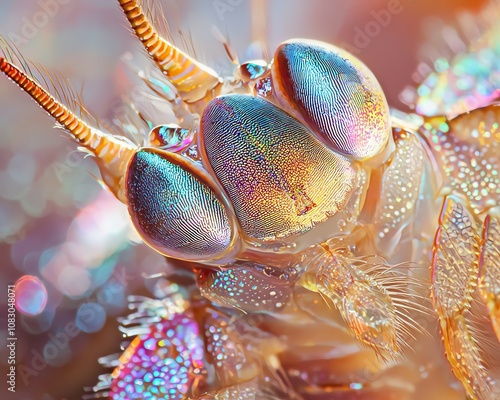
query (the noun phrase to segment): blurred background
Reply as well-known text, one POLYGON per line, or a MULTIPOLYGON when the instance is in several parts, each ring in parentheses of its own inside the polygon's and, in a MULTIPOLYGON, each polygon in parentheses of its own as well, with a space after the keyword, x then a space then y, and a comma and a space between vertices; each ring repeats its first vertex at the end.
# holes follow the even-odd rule
MULTIPOLYGON (((99 185, 92 175, 97 173, 92 161, 83 157, 61 131, 53 129, 53 122, 8 80, 0 77, 0 323, 0 398, 31 400, 79 399, 83 392, 82 388, 96 383, 98 374, 107 372, 96 363, 98 357, 117 352, 121 338, 115 317, 126 314, 126 295, 147 293, 142 275, 168 270, 167 262, 142 245, 129 224, 126 209, 99 185), (17 301, 17 377, 15 394, 8 392, 5 378, 8 356, 6 345, 7 323, 7 285, 15 285, 17 301)), ((414 84, 411 77, 426 52, 421 50, 438 18, 453 24, 459 14, 467 10, 475 12, 486 3, 481 0, 329 0, 302 1, 298 0, 166 0, 161 2, 173 36, 180 28, 190 38, 200 59, 219 70, 228 69, 227 57, 212 33, 214 25, 227 37, 241 60, 255 56, 254 40, 266 40, 270 54, 281 41, 294 37, 317 39, 343 46, 363 60, 379 79, 391 105, 407 111, 398 96, 405 86, 414 84)), ((130 52, 140 59, 142 49, 128 30, 121 12, 113 0, 0 0, 0 34, 14 43, 25 57, 69 79, 78 90, 83 87, 83 98, 89 111, 104 121, 112 121, 123 97, 135 89, 122 59, 130 52)))

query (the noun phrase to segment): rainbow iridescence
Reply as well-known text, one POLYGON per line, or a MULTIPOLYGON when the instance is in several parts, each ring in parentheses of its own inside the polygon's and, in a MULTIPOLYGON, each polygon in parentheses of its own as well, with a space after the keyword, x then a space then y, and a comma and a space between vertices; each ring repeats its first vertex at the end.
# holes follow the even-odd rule
MULTIPOLYGON (((367 67, 349 53, 324 43, 298 39, 281 43, 272 62, 256 61, 239 65, 232 76, 221 77, 160 36, 137 0, 118 0, 129 24, 162 74, 138 71, 139 78, 156 94, 157 112, 150 112, 148 101, 130 106, 147 127, 148 139, 134 142, 92 127, 59 99, 51 96, 41 82, 53 81, 50 77, 32 78, 30 67, 16 68, 15 50, 6 47, 0 69, 65 128, 72 139, 96 158, 104 183, 126 206, 137 232, 150 247, 170 259, 168 273, 148 277, 157 300, 132 296, 131 307, 138 310, 123 320, 122 331, 130 342, 122 356, 101 359, 114 372, 101 376, 94 395, 119 399, 307 399, 399 399, 431 398, 493 400, 500 398, 499 370, 500 348, 497 341, 500 322, 500 231, 500 129, 500 106, 491 103, 498 88, 497 40, 482 42, 479 50, 445 63, 421 85, 417 112, 430 105, 447 116, 391 116, 381 87, 367 67), (451 118, 470 93, 483 106, 451 118), (158 115, 161 108, 168 110, 157 124, 145 116, 158 115), (436 78, 457 82, 443 88, 436 78)), ((46 271, 64 271, 57 277, 66 295, 76 299, 93 289, 90 270, 63 266, 72 249, 63 247, 62 254, 46 271)), ((75 320, 79 330, 92 333, 103 326, 107 310, 98 300, 79 305, 75 320), (85 321, 83 314, 94 313, 93 321, 85 321)), ((17 305, 25 314, 45 311, 43 283, 25 279, 17 284, 22 297, 35 300, 17 305)), ((125 116, 119 127, 125 132, 142 132, 147 128, 133 127, 125 116)), ((66 101, 74 92, 62 89, 66 101)))
POLYGON ((382 90, 376 79, 366 66, 350 54, 336 47, 313 41, 296 40, 282 43, 276 51, 273 66, 273 81, 281 106, 291 111, 308 126, 331 148, 343 154, 363 159, 372 157, 380 153, 386 145, 390 137, 389 110, 382 90))
POLYGON ((146 399, 150 398, 179 399, 184 399, 197 378, 202 376, 204 370, 203 353, 203 343, 200 339, 198 325, 189 312, 172 314, 167 317, 149 325, 148 333, 137 335, 120 358, 120 366, 113 371, 110 392, 110 396, 113 400, 124 399, 146 399))

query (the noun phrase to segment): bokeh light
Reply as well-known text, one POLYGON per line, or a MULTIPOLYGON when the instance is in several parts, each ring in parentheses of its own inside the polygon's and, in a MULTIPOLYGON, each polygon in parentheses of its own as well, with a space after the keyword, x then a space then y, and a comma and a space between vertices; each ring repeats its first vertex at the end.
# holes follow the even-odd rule
POLYGON ((47 291, 45 286, 37 277, 29 275, 24 275, 15 283, 16 297, 16 309, 23 314, 34 316, 40 314, 44 309, 47 303, 47 291))
POLYGON ((106 320, 106 312, 103 306, 100 304, 92 302, 81 304, 78 310, 75 320, 77 327, 84 332, 91 333, 99 331, 103 327, 106 320))

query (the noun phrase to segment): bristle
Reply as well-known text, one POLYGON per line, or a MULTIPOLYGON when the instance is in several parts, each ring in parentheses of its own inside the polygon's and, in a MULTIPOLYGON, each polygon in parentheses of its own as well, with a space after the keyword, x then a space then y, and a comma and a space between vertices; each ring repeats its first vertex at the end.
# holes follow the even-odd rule
POLYGON ((137 324, 150 324, 158 322, 161 318, 152 316, 145 316, 141 318, 137 317, 133 318, 132 319, 130 315, 128 318, 119 318, 118 321, 122 326, 126 327, 130 325, 137 324))
POLYGON ((103 366, 109 368, 113 368, 119 365, 119 358, 121 355, 121 353, 118 353, 114 354, 98 358, 98 362, 103 366))
POLYGON ((236 53, 229 43, 229 39, 227 39, 227 35, 225 36, 220 30, 217 26, 213 25, 212 28, 212 32, 217 41, 218 41, 222 44, 229 59, 233 64, 238 65, 240 64, 238 57, 236 53))
MULTIPOLYGON (((0 71, 27 93, 31 98, 61 125, 71 136, 73 140, 97 158, 97 163, 100 169, 103 180, 119 200, 124 201, 122 180, 125 174, 125 168, 129 159, 135 150, 135 146, 126 141, 91 126, 73 111, 52 95, 48 91, 41 83, 31 76, 32 72, 30 65, 15 48, 9 46, 4 43, 0 47, 6 58, 0 58, 0 71), (10 60, 17 60, 23 65, 22 69, 14 65, 10 60)), ((83 106, 79 97, 70 86, 64 83, 56 76, 52 77, 42 67, 34 66, 47 86, 52 86, 60 98, 75 109, 79 110, 79 114, 87 114, 83 106)))
MULTIPOLYGON (((136 73, 140 80, 142 80, 153 94, 144 90, 136 89, 133 99, 123 102, 126 107, 132 109, 132 113, 128 112, 124 112, 119 115, 117 120, 119 125, 126 130, 128 122, 137 130, 141 130, 137 126, 142 126, 144 121, 138 122, 136 117, 135 122, 130 120, 140 114, 147 119, 148 133, 155 126, 162 124, 174 123, 188 130, 195 130, 199 123, 199 111, 195 106, 190 106, 184 102, 177 92, 174 85, 167 80, 155 69, 142 69, 137 67, 133 62, 131 54, 127 54, 122 59, 129 68, 136 73), (149 127, 149 122, 153 125, 149 127)), ((147 142, 147 135, 143 135, 142 139, 147 142)), ((133 134, 136 138, 141 136, 141 134, 133 134)))

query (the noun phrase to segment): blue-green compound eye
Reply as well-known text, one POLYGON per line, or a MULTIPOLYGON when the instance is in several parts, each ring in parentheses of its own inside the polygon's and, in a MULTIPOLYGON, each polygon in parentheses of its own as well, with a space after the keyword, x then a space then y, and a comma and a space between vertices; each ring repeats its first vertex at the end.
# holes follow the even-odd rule
POLYGON ((315 41, 293 40, 282 43, 276 51, 272 71, 273 87, 282 107, 306 123, 324 143, 334 150, 346 155, 361 159, 371 158, 381 153, 387 144, 391 134, 388 105, 379 83, 369 69, 359 60, 347 52, 328 44, 315 41))
POLYGON ((222 199, 216 195, 209 178, 181 156, 156 149, 141 149, 131 158, 126 177, 126 196, 130 215, 137 230, 146 243, 162 254, 174 258, 192 261, 211 260, 220 258, 230 249, 235 234, 233 224, 222 199))

